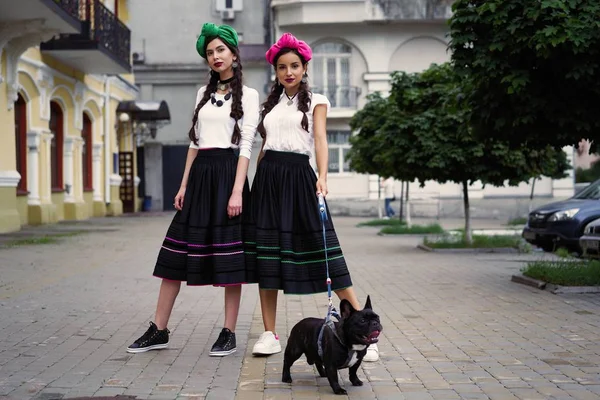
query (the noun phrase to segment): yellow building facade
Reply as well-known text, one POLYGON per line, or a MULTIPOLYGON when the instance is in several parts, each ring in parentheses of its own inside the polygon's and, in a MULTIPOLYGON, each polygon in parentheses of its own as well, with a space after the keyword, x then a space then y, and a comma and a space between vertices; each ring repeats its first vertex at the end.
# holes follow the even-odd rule
MULTIPOLYGON (((135 177, 135 143, 129 125, 120 123, 116 111, 119 103, 137 98, 137 89, 132 82, 129 48, 130 34, 127 25, 127 0, 21 0, 10 5, 0 4, 0 233, 18 230, 24 225, 35 225, 121 214, 123 210, 123 192, 119 161, 123 153, 132 153, 129 173, 135 177)), ((131 194, 136 198, 134 187, 131 194)))

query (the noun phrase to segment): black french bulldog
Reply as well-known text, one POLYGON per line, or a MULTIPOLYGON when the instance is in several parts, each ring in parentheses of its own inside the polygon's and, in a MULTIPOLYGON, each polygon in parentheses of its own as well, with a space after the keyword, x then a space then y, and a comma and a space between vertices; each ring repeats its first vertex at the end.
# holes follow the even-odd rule
POLYGON ((324 318, 306 318, 297 323, 292 329, 285 349, 282 382, 292 383, 290 369, 295 361, 305 354, 309 365, 315 365, 321 377, 327 377, 330 384, 335 394, 347 394, 346 390, 339 386, 337 369, 349 368, 349 376, 351 383, 355 386, 362 386, 363 382, 357 377, 357 371, 366 352, 368 345, 378 342, 378 338, 382 328, 379 317, 372 309, 370 298, 368 295, 364 310, 356 311, 347 300, 342 300, 340 304, 341 318, 340 322, 334 322, 335 331, 328 326, 324 328, 322 339, 322 357, 319 356, 318 343, 319 334, 324 324, 324 318))

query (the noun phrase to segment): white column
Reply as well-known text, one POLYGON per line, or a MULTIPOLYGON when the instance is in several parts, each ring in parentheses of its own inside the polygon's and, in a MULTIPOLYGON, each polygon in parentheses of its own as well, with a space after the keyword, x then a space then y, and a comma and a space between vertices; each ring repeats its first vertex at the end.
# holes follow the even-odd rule
POLYGON ((336 76, 335 74, 336 80, 336 105, 339 109, 339 107, 344 107, 343 103, 342 92, 343 94, 342 83, 342 77, 341 60, 340 56, 335 58, 336 68, 336 76))
POLYGON ((74 168, 73 164, 74 160, 74 153, 73 155, 75 144, 75 138, 71 136, 65 136, 64 140, 63 153, 63 182, 65 191, 64 194, 64 203, 71 203, 75 201, 74 192, 74 168))
POLYGON ((32 131, 27 133, 27 144, 28 148, 27 161, 27 189, 29 193, 28 198, 28 205, 40 205, 40 193, 39 164, 39 149, 41 141, 41 132, 32 131))
MULTIPOLYGON (((93 198, 94 202, 101 202, 103 201, 101 189, 101 179, 100 181, 101 174, 102 162, 101 151, 103 147, 103 143, 94 143, 92 151, 92 167, 93 189, 93 198)), ((90 149, 87 150, 90 151, 90 149)))
POLYGON ((41 199, 43 203, 48 204, 52 203, 51 192, 52 194, 51 171, 51 142, 54 136, 52 133, 43 133, 42 138, 45 145, 44 148, 45 148, 44 152, 45 154, 46 168, 42 168, 42 171, 45 171, 47 185, 45 186, 43 191, 41 194, 41 199))
POLYGON ((75 177, 77 174, 73 173, 74 181, 74 187, 73 194, 76 202, 83 202, 83 161, 82 154, 83 150, 84 142, 83 138, 79 137, 74 137, 74 160, 73 164, 75 169, 79 171, 77 182, 75 182, 75 177))

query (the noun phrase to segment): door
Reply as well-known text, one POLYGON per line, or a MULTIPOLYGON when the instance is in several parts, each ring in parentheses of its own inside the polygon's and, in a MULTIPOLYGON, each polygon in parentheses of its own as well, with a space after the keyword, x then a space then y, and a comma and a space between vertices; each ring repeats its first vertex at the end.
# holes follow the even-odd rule
POLYGON ((163 146, 162 151, 163 192, 163 209, 167 211, 175 209, 173 205, 175 197, 181 185, 182 176, 185 169, 185 164, 188 150, 188 146, 163 146))
POLYGON ((135 211, 134 184, 134 163, 133 152, 119 152, 119 172, 123 180, 120 187, 120 196, 123 206, 123 212, 130 213, 135 211))

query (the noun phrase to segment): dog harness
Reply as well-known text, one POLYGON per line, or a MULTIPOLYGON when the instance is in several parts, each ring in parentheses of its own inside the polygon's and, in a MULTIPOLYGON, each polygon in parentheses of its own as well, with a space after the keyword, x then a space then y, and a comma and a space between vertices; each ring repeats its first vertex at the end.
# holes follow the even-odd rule
MULTIPOLYGON (((339 342, 345 347, 347 346, 342 339, 337 333, 332 316, 341 321, 341 318, 333 305, 332 300, 331 280, 329 274, 327 247, 325 223, 328 219, 323 195, 319 192, 318 197, 318 202, 320 215, 322 224, 323 240, 325 256, 326 270, 326 278, 328 297, 328 310, 325 319, 318 336, 318 354, 321 359, 323 358, 322 338, 325 328, 328 327, 339 342)), ((348 357, 343 365, 340 369, 354 365, 357 359, 356 354, 357 349, 353 348, 349 353, 348 357)))

